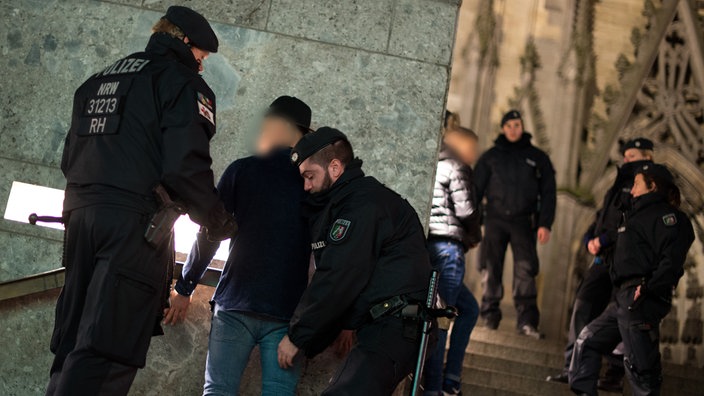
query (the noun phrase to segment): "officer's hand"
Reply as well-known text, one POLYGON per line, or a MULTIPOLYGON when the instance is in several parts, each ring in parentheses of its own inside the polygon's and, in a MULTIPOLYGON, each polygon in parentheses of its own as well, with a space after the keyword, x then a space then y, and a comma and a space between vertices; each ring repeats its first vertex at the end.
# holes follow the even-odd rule
POLYGON ((601 247, 599 237, 591 239, 588 243, 588 250, 591 254, 596 256, 600 251, 601 247))
POLYGON ((542 244, 546 244, 550 240, 551 232, 547 227, 540 227, 537 232, 537 238, 539 243, 542 244))
POLYGON ((350 351, 356 342, 356 336, 354 330, 343 330, 338 336, 335 342, 332 347, 335 354, 338 358, 342 358, 346 356, 350 351))
POLYGON ((227 216, 223 218, 223 221, 218 224, 202 228, 208 240, 212 242, 219 242, 227 239, 232 238, 237 234, 238 230, 238 226, 235 220, 231 215, 227 214, 227 216))
POLYGON ((181 295, 173 289, 170 294, 170 307, 164 310, 164 324, 168 325, 169 324, 174 325, 183 322, 185 319, 187 311, 191 301, 191 296, 185 296, 181 295))
POLYGON ((641 285, 638 285, 635 291, 634 298, 634 302, 638 300, 640 298, 641 294, 641 285))
POLYGON ((293 367, 294 361, 299 352, 299 348, 290 341, 290 340, 287 334, 279 344, 278 349, 278 360, 280 368, 287 369, 293 367))

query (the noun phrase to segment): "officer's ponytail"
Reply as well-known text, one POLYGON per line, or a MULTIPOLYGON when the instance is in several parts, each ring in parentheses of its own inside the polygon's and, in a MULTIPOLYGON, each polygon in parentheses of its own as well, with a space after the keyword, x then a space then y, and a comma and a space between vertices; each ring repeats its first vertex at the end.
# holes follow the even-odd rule
POLYGON ((668 203, 675 208, 679 208, 681 204, 681 193, 678 187, 673 181, 655 174, 642 173, 645 182, 647 186, 654 186, 654 189, 665 197, 668 203))

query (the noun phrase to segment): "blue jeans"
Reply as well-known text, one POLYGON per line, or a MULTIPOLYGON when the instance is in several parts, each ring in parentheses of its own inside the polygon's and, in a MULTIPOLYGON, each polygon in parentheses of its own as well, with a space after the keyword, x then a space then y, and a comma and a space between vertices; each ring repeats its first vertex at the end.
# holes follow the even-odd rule
POLYGON ((448 240, 431 240, 428 244, 432 267, 440 272, 438 290, 440 296, 447 305, 456 307, 459 314, 454 322, 444 373, 443 368, 448 331, 439 329, 437 346, 434 351, 430 351, 425 368, 425 392, 437 392, 442 389, 443 379, 460 382, 465 353, 471 333, 477 321, 479 313, 479 307, 475 298, 463 282, 465 271, 465 254, 463 245, 459 242, 448 240))
POLYGON ((262 380, 262 395, 295 395, 298 381, 301 373, 301 363, 299 359, 292 369, 283 369, 279 367, 277 349, 280 342, 287 333, 288 329, 288 322, 272 321, 235 311, 225 311, 216 304, 212 320, 209 342, 205 376, 204 395, 230 395, 235 396, 239 394, 240 381, 253 349, 257 344, 260 348, 262 380))

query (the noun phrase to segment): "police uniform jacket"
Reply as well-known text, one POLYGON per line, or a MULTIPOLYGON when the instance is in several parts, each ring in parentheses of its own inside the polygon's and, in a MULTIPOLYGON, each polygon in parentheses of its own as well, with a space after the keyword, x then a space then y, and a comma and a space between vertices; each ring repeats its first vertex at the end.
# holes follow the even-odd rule
POLYGON ((474 177, 476 198, 475 202, 480 203, 485 196, 487 219, 496 218, 510 220, 520 217, 525 217, 537 214, 536 223, 538 227, 551 228, 554 219, 556 200, 556 192, 555 173, 548 155, 531 144, 531 137, 530 133, 524 133, 520 140, 514 143, 508 141, 502 133, 495 141, 495 145, 481 156, 475 167, 474 177))
POLYGON ((209 147, 209 141, 215 133, 215 96, 198 72, 198 65, 188 46, 183 42, 163 33, 152 35, 145 52, 136 53, 120 60, 88 79, 75 93, 71 126, 65 142, 61 167, 67 179, 67 187, 64 211, 95 204, 116 204, 140 210, 153 210, 155 205, 152 195, 153 188, 161 182, 173 198, 185 202, 192 220, 203 225, 222 222, 223 208, 215 192, 209 147))
POLYGON ((685 214, 667 203, 665 197, 656 191, 634 199, 633 207, 625 216, 625 220, 619 229, 613 264, 611 268, 612 280, 616 286, 622 286, 625 282, 644 278, 646 293, 667 298, 671 296, 672 290, 677 284, 684 272, 683 267, 689 249, 694 240, 694 233, 691 223, 685 214))
POLYGON ((632 198, 630 192, 634 182, 635 171, 650 161, 637 161, 626 163, 617 170, 617 175, 613 185, 607 192, 604 199, 602 208, 597 212, 595 221, 589 228, 584 237, 585 246, 592 239, 598 237, 602 250, 600 254, 612 251, 617 239, 617 231, 625 211, 629 210, 632 198))
POLYGON ((457 159, 449 147, 443 145, 439 157, 436 174, 429 225, 429 238, 446 238, 453 239, 463 244, 465 251, 481 241, 481 230, 479 224, 479 212, 473 202, 471 194, 472 169, 457 159))
POLYGON ((306 201, 305 210, 309 215, 316 269, 309 287, 304 293, 291 321, 289 332, 290 340, 310 357, 326 348, 342 329, 357 329, 372 321, 369 311, 372 306, 395 296, 405 296, 412 301, 425 301, 431 267, 425 244, 424 231, 416 213, 408 202, 373 178, 364 176, 359 159, 346 166, 345 171, 328 191, 313 195, 306 201))

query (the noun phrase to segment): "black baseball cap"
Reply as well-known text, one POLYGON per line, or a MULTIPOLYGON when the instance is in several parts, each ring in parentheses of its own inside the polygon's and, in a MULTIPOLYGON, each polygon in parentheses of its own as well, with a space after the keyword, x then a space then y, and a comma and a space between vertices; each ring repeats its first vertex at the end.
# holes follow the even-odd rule
POLYGON ((654 148, 654 143, 650 140, 646 138, 639 138, 641 137, 629 140, 622 144, 621 149, 622 156, 628 149, 653 150, 654 148))
POLYGON ((304 135, 311 132, 310 126, 312 113, 310 107, 304 102, 296 97, 288 96, 280 96, 271 103, 264 116, 274 116, 284 118, 298 127, 298 128, 304 135))
POLYGON ((300 166, 300 164, 308 158, 324 148, 340 140, 349 141, 346 135, 337 129, 329 127, 321 127, 315 131, 303 136, 295 146, 292 151, 291 160, 296 166, 300 166))
POLYGON ((219 43, 216 35, 206 18, 199 13, 187 7, 179 6, 170 6, 167 10, 166 15, 162 18, 166 19, 181 29, 188 38, 191 45, 215 54, 217 52, 219 43))
POLYGON ((656 180, 660 180, 670 184, 674 184, 674 176, 665 165, 650 163, 646 163, 636 170, 635 174, 641 174, 649 176, 656 180))
POLYGON ((517 110, 514 109, 504 114, 501 120, 501 124, 502 128, 509 120, 512 120, 517 119, 522 120, 522 118, 521 113, 517 110))

